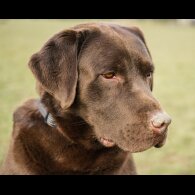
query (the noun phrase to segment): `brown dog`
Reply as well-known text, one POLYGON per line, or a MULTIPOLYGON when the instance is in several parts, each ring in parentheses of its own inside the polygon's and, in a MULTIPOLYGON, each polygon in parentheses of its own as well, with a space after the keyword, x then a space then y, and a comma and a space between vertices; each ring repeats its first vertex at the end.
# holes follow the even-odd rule
POLYGON ((61 32, 53 36, 43 47, 40 51, 32 56, 30 60, 29 65, 37 81, 37 88, 40 96, 40 100, 33 99, 28 101, 16 110, 14 114, 14 125, 13 136, 10 145, 9 151, 1 172, 3 174, 134 174, 136 173, 131 153, 143 151, 153 146, 158 147, 162 146, 165 140, 167 133, 167 128, 171 121, 170 117, 162 110, 159 103, 152 95, 153 72, 154 68, 149 51, 146 45, 142 32, 137 27, 124 27, 112 24, 83 24, 61 32))

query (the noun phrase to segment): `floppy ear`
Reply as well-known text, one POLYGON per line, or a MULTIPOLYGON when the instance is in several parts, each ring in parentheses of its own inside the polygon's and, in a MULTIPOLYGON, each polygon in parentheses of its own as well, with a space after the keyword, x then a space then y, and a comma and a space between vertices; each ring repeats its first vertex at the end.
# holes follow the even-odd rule
MULTIPOLYGON (((151 54, 147 46, 144 36, 143 32, 137 27, 133 26, 134 27, 129 28, 131 32, 132 32, 142 40, 145 45, 148 52, 151 58, 152 58, 151 54)), ((153 88, 153 79, 152 77, 151 84, 151 88, 150 86, 152 92, 153 88)))
POLYGON ((152 58, 151 54, 147 46, 144 36, 143 32, 138 28, 138 27, 134 26, 129 28, 125 27, 125 28, 132 32, 138 37, 140 38, 145 45, 148 52, 151 58, 152 58))
POLYGON ((131 27, 128 29, 141 39, 144 43, 145 44, 146 44, 143 32, 137 27, 135 26, 131 27))
POLYGON ((47 42, 39 52, 34 54, 31 58, 29 62, 29 66, 42 88, 45 90, 60 102, 61 107, 66 109, 66 108, 70 107, 74 100, 76 93, 76 89, 78 77, 77 64, 77 58, 81 42, 80 40, 81 34, 73 30, 66 30, 55 35, 47 42))

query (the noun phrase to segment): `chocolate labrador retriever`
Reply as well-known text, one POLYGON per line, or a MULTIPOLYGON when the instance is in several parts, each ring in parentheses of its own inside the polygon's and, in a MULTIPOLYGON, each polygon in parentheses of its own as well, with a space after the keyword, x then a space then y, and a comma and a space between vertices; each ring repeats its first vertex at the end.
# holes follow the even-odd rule
POLYGON ((163 111, 159 103, 152 95, 153 76, 154 66, 142 32, 136 27, 125 27, 113 24, 97 24, 93 23, 78 25, 70 29, 60 32, 49 39, 39 52, 35 53, 30 59, 29 66, 37 81, 37 89, 41 99, 30 99, 16 110, 13 117, 14 124, 12 137, 7 157, 2 168, 1 174, 137 174, 131 153, 143 151, 153 146, 160 147, 164 144, 167 133, 167 128, 171 121, 170 117, 163 111))

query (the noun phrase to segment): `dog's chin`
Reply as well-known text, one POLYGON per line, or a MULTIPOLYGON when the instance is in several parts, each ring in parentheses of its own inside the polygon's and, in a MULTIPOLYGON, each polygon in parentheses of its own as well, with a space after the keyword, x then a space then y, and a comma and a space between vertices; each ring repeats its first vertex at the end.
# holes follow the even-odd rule
POLYGON ((166 135, 157 138, 150 142, 143 142, 139 144, 137 143, 125 144, 124 142, 120 143, 118 143, 112 140, 105 137, 99 137, 98 139, 99 141, 104 147, 111 148, 115 146, 118 146, 121 150, 133 153, 142 152, 146 150, 147 150, 152 147, 159 148, 163 147, 165 145, 167 134, 164 134, 166 135))
POLYGON ((119 144, 112 140, 104 137, 101 137, 98 139, 99 141, 104 147, 111 148, 115 146, 117 146, 122 150, 126 152, 136 153, 137 152, 141 152, 146 150, 150 148, 151 146, 152 148, 152 145, 139 147, 133 147, 136 145, 126 147, 125 144, 120 144, 119 142, 119 144))
POLYGON ((142 152, 146 150, 147 150, 153 146, 152 144, 148 145, 147 143, 147 145, 137 146, 129 146, 127 147, 123 145, 118 144, 118 147, 122 149, 122 150, 127 152, 134 153, 142 152))

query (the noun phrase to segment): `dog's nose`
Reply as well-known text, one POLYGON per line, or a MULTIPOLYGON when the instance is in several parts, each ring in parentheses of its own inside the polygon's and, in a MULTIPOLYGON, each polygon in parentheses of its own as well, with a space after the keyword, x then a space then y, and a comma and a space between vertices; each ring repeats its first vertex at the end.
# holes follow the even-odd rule
POLYGON ((171 122, 171 119, 169 115, 165 113, 158 113, 154 115, 153 116, 151 120, 151 128, 154 133, 159 134, 163 134, 167 129, 167 128, 171 122))

